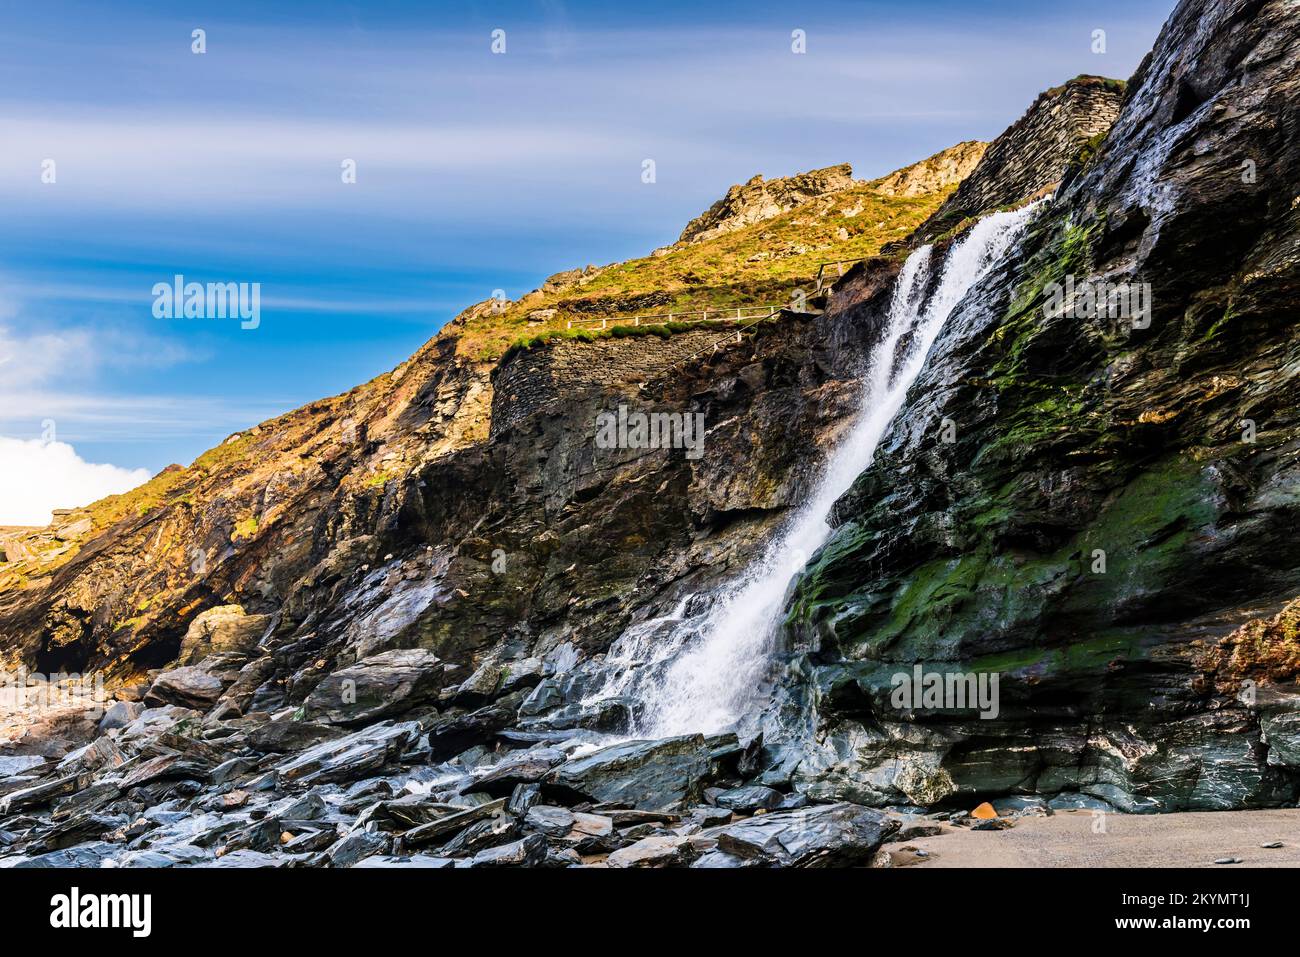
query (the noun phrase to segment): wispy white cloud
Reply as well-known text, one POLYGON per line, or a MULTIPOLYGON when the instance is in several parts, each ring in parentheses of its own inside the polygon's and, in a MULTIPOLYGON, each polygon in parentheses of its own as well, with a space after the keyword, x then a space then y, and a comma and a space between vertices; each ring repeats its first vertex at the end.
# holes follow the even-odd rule
POLYGON ((11 326, 0 326, 0 435, 26 436, 41 432, 44 440, 161 442, 179 436, 232 431, 272 416, 293 403, 258 402, 237 396, 213 397, 194 395, 124 394, 120 385, 142 371, 164 369, 209 358, 205 350, 122 326, 76 326, 29 333, 11 326))
POLYGON ((27 387, 52 383, 67 383, 90 378, 102 370, 118 371, 147 368, 164 368, 205 358, 205 354, 196 348, 126 327, 107 325, 51 328, 47 331, 23 332, 8 326, 0 326, 0 394, 27 387))
POLYGON ((71 445, 61 442, 48 442, 38 439, 25 441, 0 436, 0 525, 45 525, 50 521, 52 509, 81 507, 108 495, 125 492, 148 480, 151 475, 144 469, 127 470, 108 464, 97 464, 84 461, 71 445))

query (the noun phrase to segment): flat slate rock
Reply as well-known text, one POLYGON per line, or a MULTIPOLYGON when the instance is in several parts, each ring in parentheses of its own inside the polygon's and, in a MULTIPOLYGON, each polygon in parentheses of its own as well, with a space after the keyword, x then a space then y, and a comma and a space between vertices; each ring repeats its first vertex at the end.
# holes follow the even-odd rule
POLYGON ((610 868, 658 868, 688 865, 698 855, 695 844, 686 836, 669 835, 647 837, 610 854, 605 863, 610 868))
POLYGON ((546 859, 547 843, 541 834, 534 834, 517 841, 479 851, 464 865, 472 867, 511 867, 536 866, 546 859))
POLYGON ((221 679, 200 666, 185 666, 160 673, 145 698, 145 704, 151 707, 171 705, 207 711, 220 697, 226 685, 221 679))
POLYGON ((281 781, 308 784, 350 781, 377 772, 389 761, 398 757, 419 734, 419 725, 413 721, 396 724, 381 722, 341 738, 321 743, 277 765, 276 774, 281 781))
POLYGON ((435 842, 455 834, 473 824, 501 813, 506 806, 506 799, 502 798, 446 816, 407 831, 403 836, 403 844, 413 847, 435 842))
POLYGON ((569 761, 555 769, 546 778, 547 782, 595 801, 621 804, 631 809, 656 810, 677 807, 698 797, 712 769, 711 750, 702 735, 686 735, 664 739, 626 742, 602 749, 569 761))
POLYGON ((547 835, 558 837, 566 836, 572 829, 576 819, 574 813, 563 807, 544 805, 535 805, 526 812, 524 822, 526 826, 547 835))
POLYGON ((770 813, 729 824, 710 832, 717 840, 717 850, 735 857, 783 867, 823 867, 867 865, 876 850, 898 830, 898 822, 881 811, 848 803, 839 803, 796 810, 770 813))
POLYGON ((44 757, 37 755, 20 755, 18 756, 0 756, 0 779, 27 774, 29 772, 42 768, 47 762, 44 757))
POLYGON ((474 776, 460 789, 467 792, 481 791, 497 796, 509 795, 516 785, 537 783, 553 768, 565 761, 566 756, 563 751, 553 748, 534 748, 529 750, 510 752, 500 761, 474 776))
POLYGON ((785 796, 774 789, 760 785, 753 785, 726 790, 713 796, 713 802, 717 807, 750 813, 759 809, 770 810, 779 807, 785 796))
POLYGON ((455 867, 456 861, 452 858, 418 855, 408 856, 376 855, 363 859, 354 865, 354 869, 400 869, 404 868, 421 869, 443 869, 455 867))
POLYGON ((385 652, 365 658, 353 665, 333 672, 318 684, 304 703, 305 715, 332 724, 362 724, 406 711, 435 697, 445 681, 446 673, 439 658, 425 649, 404 649, 385 652))

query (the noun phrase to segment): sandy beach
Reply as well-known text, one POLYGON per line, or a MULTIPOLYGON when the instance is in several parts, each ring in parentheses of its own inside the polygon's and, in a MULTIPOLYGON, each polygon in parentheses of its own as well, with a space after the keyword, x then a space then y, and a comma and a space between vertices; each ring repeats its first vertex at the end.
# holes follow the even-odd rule
POLYGON ((887 845, 896 866, 929 868, 980 867, 1144 867, 1207 867, 1222 870, 1244 867, 1300 867, 1300 808, 1144 815, 1106 814, 1104 833, 1094 830, 1096 817, 1088 811, 1059 812, 1050 817, 1024 817, 1008 830, 978 831, 944 824, 941 835, 887 845), (1241 859, 1240 864, 1216 865, 1214 860, 1231 857, 1241 859), (1282 841, 1282 848, 1264 849, 1261 844, 1282 841), (904 848, 926 851, 928 856, 921 857, 904 848))

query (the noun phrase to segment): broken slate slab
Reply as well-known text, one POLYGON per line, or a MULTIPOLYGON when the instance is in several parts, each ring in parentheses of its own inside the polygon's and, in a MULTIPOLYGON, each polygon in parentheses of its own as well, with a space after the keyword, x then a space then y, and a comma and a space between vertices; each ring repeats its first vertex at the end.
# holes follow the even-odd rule
POLYGON ((517 841, 479 851, 466 865, 472 867, 491 867, 536 866, 546 859, 547 845, 545 838, 539 834, 533 834, 517 841))
POLYGON ((144 699, 148 707, 171 705, 205 711, 212 707, 221 695, 225 685, 222 679, 199 666, 184 666, 160 673, 144 699))
POLYGON ((409 856, 375 855, 361 860, 353 866, 357 869, 399 869, 403 868, 422 869, 445 869, 455 867, 456 861, 451 858, 416 854, 409 856))
POLYGON ((0 779, 15 776, 20 776, 41 768, 47 763, 43 756, 35 755, 20 755, 18 756, 0 756, 0 779))
POLYGON ((875 851, 898 830, 898 822, 881 811, 848 803, 840 803, 790 811, 774 812, 730 824, 710 832, 717 840, 717 849, 729 855, 774 866, 814 867, 862 866, 870 863, 875 851))
POLYGON ((332 847, 328 853, 330 864, 336 868, 352 867, 360 861, 373 855, 387 853, 391 846, 392 838, 384 833, 358 830, 348 835, 332 847))
POLYGON ((324 742, 297 755, 276 766, 276 773, 280 781, 309 785, 319 783, 351 781, 377 771, 389 761, 400 755, 419 734, 419 726, 415 721, 395 724, 381 722, 341 738, 324 742))
POLYGON ((0 814, 6 815, 25 808, 39 806, 50 802, 57 798, 72 794, 88 786, 93 778, 87 773, 77 773, 47 781, 17 791, 11 792, 0 799, 0 814))
POLYGON ((656 868, 680 866, 687 866, 699 855, 697 846, 686 836, 669 835, 647 837, 610 854, 606 861, 607 866, 613 868, 656 868))
POLYGON ((566 755, 563 751, 553 748, 534 748, 529 750, 510 752, 500 761, 477 774, 461 788, 462 792, 482 791, 495 796, 509 795, 516 785, 536 783, 542 779, 551 769, 565 761, 566 755))
POLYGON ((351 666, 335 671, 319 683, 306 700, 303 710, 307 716, 331 724, 360 724, 407 711, 416 706, 434 699, 445 681, 446 673, 439 658, 426 649, 403 649, 384 652, 363 659, 351 666))
POLYGON ((713 795, 713 802, 717 807, 749 813, 759 809, 771 810, 780 806, 784 796, 774 789, 760 785, 753 785, 726 790, 713 795))
POLYGON ((403 835, 403 844, 409 847, 416 847, 434 842, 454 834, 474 823, 493 817, 503 812, 507 800, 503 798, 461 811, 409 830, 403 835))
POLYGON ((537 805, 528 809, 524 819, 525 825, 542 833, 556 837, 561 837, 568 834, 573 827, 575 820, 575 815, 567 809, 562 807, 545 805, 537 805))
POLYGON ((698 798, 712 769, 711 750, 702 735, 685 735, 664 739, 626 742, 599 750, 569 761, 552 771, 546 778, 546 782, 594 801, 622 804, 634 809, 653 810, 680 807, 683 803, 698 798))

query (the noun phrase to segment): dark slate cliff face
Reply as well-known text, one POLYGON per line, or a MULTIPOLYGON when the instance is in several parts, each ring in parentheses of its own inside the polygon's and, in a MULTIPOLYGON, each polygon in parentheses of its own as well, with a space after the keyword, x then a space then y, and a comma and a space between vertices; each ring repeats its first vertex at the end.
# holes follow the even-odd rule
POLYGON ((1022 117, 991 143, 976 169, 964 180, 953 195, 916 231, 912 241, 927 241, 960 224, 964 220, 1038 196, 1058 182, 1064 169, 1091 143, 1106 133, 1118 114, 1123 96, 1123 82, 1083 75, 1040 95, 1022 117))
MULTIPOLYGON (((360 558, 305 580, 287 602, 284 616, 265 646, 292 675, 290 701, 300 698, 321 675, 310 663, 320 659, 338 665, 395 648, 426 647, 467 676, 483 659, 550 654, 565 643, 584 655, 601 651, 633 617, 659 611, 683 590, 702 590, 751 554, 786 507, 797 501, 821 446, 832 438, 850 407, 852 380, 827 364, 821 375, 802 367, 818 338, 814 319, 792 316, 757 329, 713 352, 657 376, 648 358, 651 340, 611 339, 516 355, 502 370, 495 412, 504 422, 488 443, 443 456, 387 492, 387 517, 364 552, 376 557, 367 569, 360 558), (704 454, 692 459, 682 448, 599 448, 594 440, 599 415, 623 407, 633 411, 703 414, 704 454), (578 372, 592 364, 614 368, 640 361, 643 382, 610 382, 578 372)), ((712 343, 729 336, 715 332, 689 335, 712 343)))
POLYGON ((803 678, 791 695, 812 708, 813 727, 795 777, 815 795, 929 803, 950 795, 1082 791, 1134 811, 1239 807, 1295 801, 1299 788, 1295 628, 1261 625, 1300 590, 1300 267, 1300 28, 1287 2, 1183 2, 1130 84, 1122 112, 1092 162, 1070 174, 1055 203, 1035 221, 1018 255, 991 274, 957 310, 873 466, 836 506, 836 535, 810 565, 791 603, 788 634, 803 678), (917 663, 939 672, 986 672, 1000 677, 1000 712, 989 721, 967 710, 901 709, 891 702, 891 676, 917 663), (1068 278, 1150 286, 1150 322, 1088 316, 1087 308, 1050 310, 1052 290, 1068 278), (945 442, 943 419, 955 424, 955 441, 945 442))

